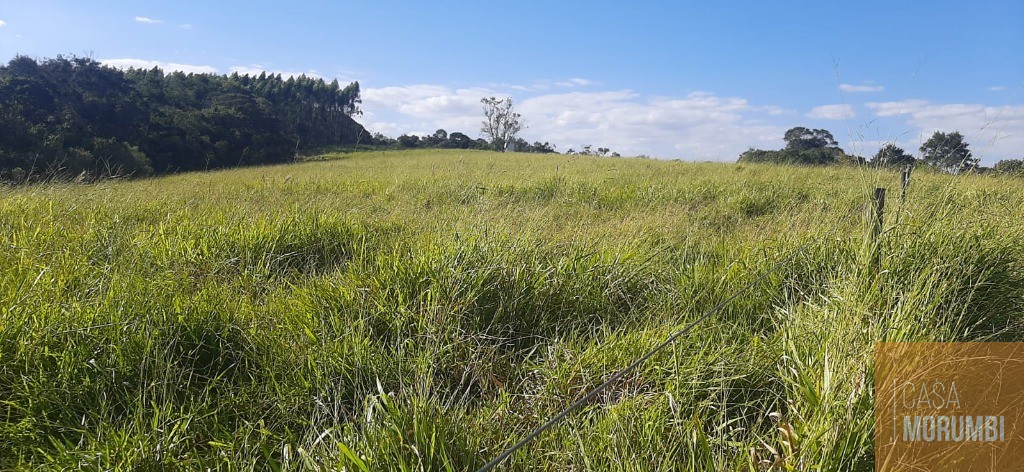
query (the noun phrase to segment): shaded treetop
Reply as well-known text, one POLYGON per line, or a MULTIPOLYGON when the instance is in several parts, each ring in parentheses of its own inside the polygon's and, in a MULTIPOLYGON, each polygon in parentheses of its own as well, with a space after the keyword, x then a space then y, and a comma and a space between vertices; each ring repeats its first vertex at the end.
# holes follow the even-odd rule
POLYGON ((355 143, 369 134, 350 117, 359 113, 359 85, 356 81, 343 87, 337 82, 303 76, 284 79, 279 75, 228 75, 167 73, 157 68, 118 70, 88 58, 59 56, 39 62, 21 55, 0 68, 0 148, 0 177, 11 180, 40 175, 135 175, 289 161, 300 150, 324 146, 355 143))

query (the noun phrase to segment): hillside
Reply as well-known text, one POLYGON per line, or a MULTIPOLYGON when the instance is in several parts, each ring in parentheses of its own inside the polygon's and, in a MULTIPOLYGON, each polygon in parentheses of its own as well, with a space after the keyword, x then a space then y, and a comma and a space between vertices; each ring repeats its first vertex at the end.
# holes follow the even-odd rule
POLYGON ((898 174, 844 167, 817 168, 456 151, 363 153, 328 156, 322 161, 89 184, 0 185, 0 295, 0 469, 213 467, 263 471, 269 463, 288 469, 346 466, 348 470, 465 470, 479 467, 590 389, 806 244, 806 249, 639 369, 511 457, 506 470, 764 470, 761 461, 825 470, 872 470, 873 346, 876 341, 1021 340, 1024 305, 1023 181, 995 176, 915 175, 906 203, 900 203, 898 174), (890 189, 879 266, 872 266, 864 214, 873 187, 890 189))
POLYGON ((119 70, 88 58, 60 56, 40 61, 19 55, 0 68, 0 181, 17 183, 74 178, 81 180, 114 176, 140 176, 261 164, 291 162, 299 151, 370 142, 369 133, 350 116, 359 113, 360 91, 357 81, 346 86, 303 75, 284 78, 280 75, 229 75, 165 72, 159 68, 119 70))

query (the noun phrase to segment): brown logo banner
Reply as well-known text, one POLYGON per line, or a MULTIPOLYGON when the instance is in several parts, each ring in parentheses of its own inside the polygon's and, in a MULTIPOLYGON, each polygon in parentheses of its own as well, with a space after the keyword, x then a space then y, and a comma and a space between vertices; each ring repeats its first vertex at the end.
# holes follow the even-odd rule
POLYGON ((985 470, 1024 470, 1024 343, 877 343, 876 349, 875 394, 875 462, 877 471, 934 470, 980 471, 985 470))

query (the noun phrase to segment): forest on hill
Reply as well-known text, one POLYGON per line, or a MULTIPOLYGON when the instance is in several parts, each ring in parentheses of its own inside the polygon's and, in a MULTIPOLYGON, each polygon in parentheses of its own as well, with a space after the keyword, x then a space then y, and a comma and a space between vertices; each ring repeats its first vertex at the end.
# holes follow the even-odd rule
POLYGON ((123 175, 140 176, 163 173, 291 161, 297 152, 328 146, 355 143, 371 135, 351 117, 359 113, 360 93, 358 81, 347 85, 304 76, 284 78, 279 74, 259 76, 167 73, 157 68, 122 70, 106 66, 88 57, 60 57, 39 61, 20 55, 0 68, 0 172, 0 180, 23 181, 35 176, 92 178, 123 175))

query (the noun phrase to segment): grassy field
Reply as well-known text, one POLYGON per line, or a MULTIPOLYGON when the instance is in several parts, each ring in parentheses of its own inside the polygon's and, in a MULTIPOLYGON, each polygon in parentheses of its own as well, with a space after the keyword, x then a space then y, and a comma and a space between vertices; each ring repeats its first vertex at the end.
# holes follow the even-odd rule
POLYGON ((873 344, 878 341, 1022 340, 1024 305, 1024 182, 985 176, 916 175, 906 203, 899 202, 897 173, 852 168, 808 168, 463 152, 374 152, 331 156, 325 161, 90 185, 52 184, 0 190, 0 469, 64 468, 110 469, 465 470, 479 467, 587 391, 806 243, 807 249, 672 346, 509 459, 504 470, 870 470, 873 466, 873 344), (879 265, 866 238, 865 210, 875 185, 890 189, 879 265))

